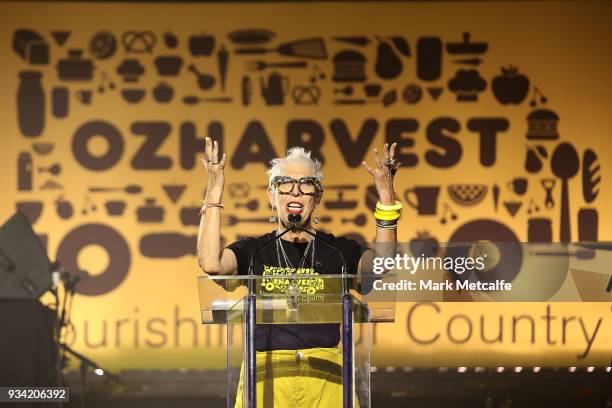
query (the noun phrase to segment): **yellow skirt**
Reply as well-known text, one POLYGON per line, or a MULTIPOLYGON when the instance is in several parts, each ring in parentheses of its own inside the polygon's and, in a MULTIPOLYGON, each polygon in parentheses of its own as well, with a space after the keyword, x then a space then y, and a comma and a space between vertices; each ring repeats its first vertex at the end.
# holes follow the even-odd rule
MULTIPOLYGON (((342 408, 342 355, 338 348, 317 348, 315 349, 287 350, 276 350, 256 353, 257 378, 257 408, 342 408)), ((244 362, 241 369, 235 408, 243 408, 244 381, 244 362)))

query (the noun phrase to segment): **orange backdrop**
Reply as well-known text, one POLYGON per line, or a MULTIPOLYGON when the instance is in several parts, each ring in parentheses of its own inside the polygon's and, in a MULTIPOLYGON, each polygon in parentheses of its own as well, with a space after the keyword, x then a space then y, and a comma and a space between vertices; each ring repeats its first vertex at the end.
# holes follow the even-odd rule
MULTIPOLYGON (((0 130, 2 185, 1 219, 8 219, 18 203, 33 216, 42 208, 33 228, 46 236, 49 255, 71 268, 86 269, 94 276, 80 285, 72 313, 73 329, 68 337, 75 348, 109 368, 219 368, 223 363, 218 328, 199 326, 195 278, 199 273, 194 252, 198 208, 204 186, 203 172, 198 163, 204 135, 218 139, 229 156, 223 234, 226 241, 270 231, 264 188, 266 161, 301 142, 324 160, 325 194, 321 215, 329 218, 322 228, 366 240, 373 239, 375 225, 369 207, 368 176, 358 163, 371 159, 371 148, 397 140, 402 168, 395 183, 399 197, 407 206, 399 225, 399 240, 428 237, 444 242, 479 220, 492 220, 491 240, 503 228, 523 242, 534 236, 560 237, 561 174, 569 170, 570 225, 574 240, 611 240, 610 145, 610 20, 612 5, 604 2, 482 2, 420 3, 146 4, 1 2, 0 7, 0 84, 2 103, 0 130), (553 163, 554 152, 565 142, 576 155, 553 163), (555 183, 549 201, 542 183, 555 183), (254 55, 259 46, 269 51, 254 55)), ((482 365, 491 364, 608 365, 612 353, 611 302, 589 303, 439 304, 401 303, 395 324, 378 325, 374 332, 373 365, 482 365), (530 316, 530 322, 512 323, 520 315, 530 316)))

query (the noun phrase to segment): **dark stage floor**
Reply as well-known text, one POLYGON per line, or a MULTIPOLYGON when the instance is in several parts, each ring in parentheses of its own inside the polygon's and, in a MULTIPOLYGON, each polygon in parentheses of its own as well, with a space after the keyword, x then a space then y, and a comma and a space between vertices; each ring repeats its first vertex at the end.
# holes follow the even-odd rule
MULTIPOLYGON (((491 369, 482 369, 479 373, 470 368, 461 373, 454 369, 441 370, 433 369, 423 370, 389 369, 372 373, 372 407, 447 408, 451 407, 490 408, 530 407, 612 408, 612 376, 601 367, 589 373, 584 367, 572 372, 567 369, 543 369, 536 374, 528 367, 517 373, 512 368, 500 373, 491 369)), ((120 381, 112 383, 92 374, 87 377, 85 406, 89 408, 108 407, 144 407, 148 408, 165 407, 181 408, 198 407, 224 407, 224 377, 222 372, 200 371, 127 371, 120 374, 120 381)), ((66 375, 66 380, 72 390, 70 407, 81 407, 81 393, 78 373, 72 372, 66 375)))

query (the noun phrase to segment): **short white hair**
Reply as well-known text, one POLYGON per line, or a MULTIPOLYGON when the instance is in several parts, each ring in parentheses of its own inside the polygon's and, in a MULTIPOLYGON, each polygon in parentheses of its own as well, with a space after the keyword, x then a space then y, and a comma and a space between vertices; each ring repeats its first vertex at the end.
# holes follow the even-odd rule
POLYGON ((274 177, 282 175, 282 171, 285 166, 293 164, 307 164, 311 169, 311 176, 316 177, 320 182, 324 176, 321 170, 321 162, 311 158, 311 152, 306 150, 302 147, 293 147, 288 150, 286 156, 272 159, 270 162, 270 167, 267 172, 269 179, 269 186, 272 187, 272 181, 274 177))

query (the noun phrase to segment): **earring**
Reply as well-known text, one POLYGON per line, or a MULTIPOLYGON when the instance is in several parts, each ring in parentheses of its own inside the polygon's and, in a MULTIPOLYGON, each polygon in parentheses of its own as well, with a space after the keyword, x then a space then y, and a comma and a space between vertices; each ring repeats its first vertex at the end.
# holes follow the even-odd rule
POLYGON ((319 218, 317 212, 316 214, 318 207, 315 207, 315 213, 314 218, 313 220, 314 224, 319 224, 319 218))
POLYGON ((272 207, 273 215, 271 215, 268 219, 269 222, 272 223, 276 223, 278 220, 278 218, 275 212, 274 213, 275 209, 276 208, 272 207))

